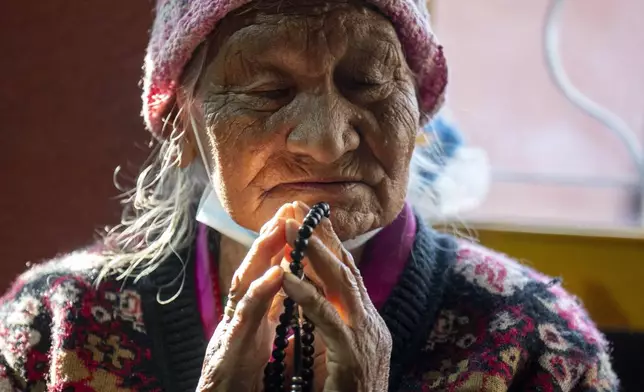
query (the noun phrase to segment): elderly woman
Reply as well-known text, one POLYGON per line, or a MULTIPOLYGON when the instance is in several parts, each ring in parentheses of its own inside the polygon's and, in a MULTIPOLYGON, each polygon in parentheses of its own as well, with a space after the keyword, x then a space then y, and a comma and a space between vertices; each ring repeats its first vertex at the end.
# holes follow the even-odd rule
MULTIPOLYGON (((145 63, 143 116, 161 146, 127 197, 123 223, 109 232, 99 244, 29 269, 5 296, 0 309, 0 391, 263 391, 264 370, 274 354, 275 329, 287 295, 315 327, 312 381, 303 388, 318 391, 614 391, 618 383, 611 369, 607 344, 576 300, 554 281, 501 255, 433 231, 424 223, 431 200, 431 160, 418 143, 424 127, 443 102, 447 65, 432 33, 424 3, 411 0, 318 0, 282 1, 166 0, 159 3, 145 63), (299 279, 286 268, 299 229, 310 207, 322 200, 330 204, 330 219, 322 217, 309 240, 304 261, 305 279, 299 279)), ((285 373, 291 373, 292 345, 287 341, 285 373)))

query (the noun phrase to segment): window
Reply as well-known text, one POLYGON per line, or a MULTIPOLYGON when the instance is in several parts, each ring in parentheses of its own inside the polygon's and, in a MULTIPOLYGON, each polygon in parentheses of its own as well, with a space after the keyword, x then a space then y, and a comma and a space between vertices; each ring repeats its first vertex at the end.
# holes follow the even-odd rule
MULTIPOLYGON (((445 48, 450 66, 449 107, 469 142, 487 150, 492 168, 491 192, 482 206, 467 216, 467 220, 593 227, 642 225, 642 194, 637 169, 625 145, 608 129, 569 102, 551 80, 545 64, 543 46, 543 26, 549 6, 549 1, 527 1, 491 0, 484 2, 469 0, 434 0, 432 5, 435 30, 445 48)), ((583 93, 621 117, 637 135, 640 145, 644 140, 644 24, 640 19, 644 12, 644 3, 640 0, 617 0, 613 2, 594 0, 567 0, 559 28, 560 39, 559 52, 570 79, 583 93)))

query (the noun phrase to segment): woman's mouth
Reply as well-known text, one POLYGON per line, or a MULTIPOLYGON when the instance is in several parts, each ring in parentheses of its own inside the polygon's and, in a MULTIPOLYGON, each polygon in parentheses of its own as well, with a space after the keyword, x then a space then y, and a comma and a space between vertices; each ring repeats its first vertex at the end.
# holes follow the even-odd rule
POLYGON ((280 184, 274 188, 274 190, 281 191, 317 192, 327 192, 331 193, 338 192, 346 192, 354 188, 366 185, 360 181, 304 181, 302 182, 293 182, 280 184))
POLYGON ((333 176, 335 177, 299 178, 293 179, 294 181, 283 182, 272 188, 270 193, 288 193, 309 194, 319 196, 323 195, 324 200, 346 197, 349 192, 352 196, 358 196, 352 192, 361 190, 361 188, 368 188, 368 184, 362 178, 354 177, 333 176))

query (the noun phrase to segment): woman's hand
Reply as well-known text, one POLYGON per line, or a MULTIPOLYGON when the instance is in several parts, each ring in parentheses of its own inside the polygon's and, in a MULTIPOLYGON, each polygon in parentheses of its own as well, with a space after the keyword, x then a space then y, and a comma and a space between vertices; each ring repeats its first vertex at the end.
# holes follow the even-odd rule
MULTIPOLYGON (((315 324, 317 336, 322 338, 326 350, 325 355, 317 355, 320 348, 316 344, 315 382, 317 390, 339 392, 352 391, 387 391, 389 368, 392 345, 390 332, 369 298, 362 279, 350 253, 343 248, 328 219, 323 219, 310 239, 304 262, 304 272, 322 289, 323 295, 311 284, 298 278, 290 273, 284 273, 283 286, 287 295, 300 305, 305 315, 315 324), (326 376, 319 370, 326 356, 326 376)), ((286 223, 286 236, 288 244, 293 246, 300 223, 290 218, 286 223)), ((308 212, 308 208, 301 203, 295 203, 304 213, 308 212)))
POLYGON ((201 376, 197 390, 201 392, 228 391, 251 392, 262 391, 263 371, 270 357, 277 318, 282 309, 281 300, 277 294, 282 286, 283 270, 278 264, 282 260, 285 243, 285 217, 292 216, 292 204, 286 204, 262 229, 260 236, 254 243, 244 260, 234 274, 223 320, 219 323, 207 349, 201 376))

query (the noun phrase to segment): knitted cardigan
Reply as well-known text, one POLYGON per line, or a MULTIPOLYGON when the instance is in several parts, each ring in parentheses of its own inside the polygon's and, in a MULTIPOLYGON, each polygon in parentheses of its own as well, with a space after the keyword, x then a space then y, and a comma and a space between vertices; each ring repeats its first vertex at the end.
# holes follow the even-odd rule
MULTIPOLYGON (((619 385, 610 365, 607 344, 576 300, 561 288, 558 281, 547 278, 504 256, 432 231, 419 222, 411 255, 397 285, 380 312, 393 335, 389 391, 615 391, 619 385)), ((0 303, 0 391, 113 392, 144 391, 194 392, 198 380, 207 343, 197 308, 194 279, 182 279, 183 265, 178 257, 165 260, 152 275, 135 283, 106 280, 96 286, 95 280, 103 258, 91 251, 79 251, 30 269, 19 278, 0 303), (158 300, 171 297, 183 281, 182 293, 172 302, 161 306, 158 300)), ((194 276, 194 263, 191 248, 183 251, 186 276, 194 276)))

